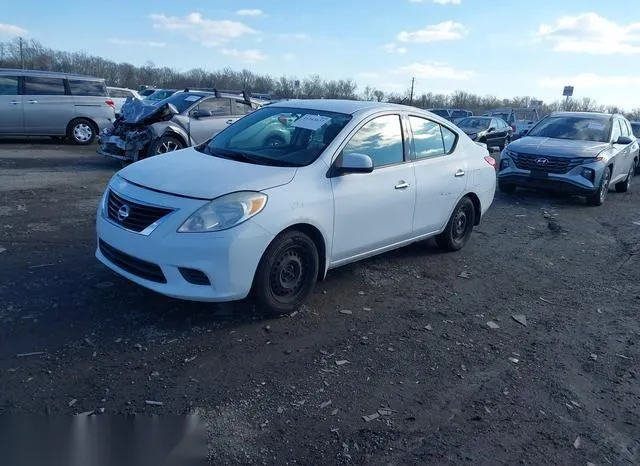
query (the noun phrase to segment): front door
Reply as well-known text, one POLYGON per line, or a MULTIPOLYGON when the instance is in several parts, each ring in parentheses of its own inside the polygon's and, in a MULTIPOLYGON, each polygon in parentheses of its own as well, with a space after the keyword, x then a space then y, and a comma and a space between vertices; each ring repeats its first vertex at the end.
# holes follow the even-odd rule
POLYGON ((233 99, 212 97, 201 100, 197 106, 191 110, 189 120, 189 129, 191 137, 195 144, 203 143, 224 129, 239 118, 234 112, 232 105, 233 99), (196 117, 195 111, 198 111, 198 116, 196 117))
POLYGON ((399 114, 390 114, 373 118, 364 124, 353 136, 344 148, 342 153, 357 153, 369 155, 373 159, 374 171, 367 174, 350 174, 333 178, 331 181, 334 199, 334 224, 333 245, 331 253, 331 264, 339 263, 383 248, 405 240, 411 236, 416 187, 414 167, 405 155, 405 143, 399 114))
POLYGON ((19 78, 16 76, 3 76, 0 76, 0 134, 20 134, 24 132, 23 106, 22 97, 19 93, 19 78))
POLYGON ((416 116, 410 116, 409 120, 413 137, 411 147, 411 152, 415 168, 417 189, 413 231, 414 236, 418 236, 441 231, 448 221, 458 199, 462 195, 467 183, 467 163, 461 151, 456 152, 454 148, 456 139, 455 133, 445 127, 425 118, 416 116))

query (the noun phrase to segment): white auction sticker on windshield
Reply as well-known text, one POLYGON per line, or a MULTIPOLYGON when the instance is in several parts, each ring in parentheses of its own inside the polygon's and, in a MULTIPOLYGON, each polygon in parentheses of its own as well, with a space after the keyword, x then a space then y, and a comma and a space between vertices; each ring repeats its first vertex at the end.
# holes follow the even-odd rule
POLYGON ((197 101, 201 99, 201 96, 193 95, 194 96, 189 96, 184 99, 186 101, 193 102, 197 101))
POLYGON ((598 122, 591 121, 589 122, 588 122, 587 126, 589 129, 598 130, 604 130, 605 128, 605 124, 598 122))
POLYGON ((306 114, 293 122, 292 125, 294 127, 316 131, 324 125, 331 121, 331 117, 329 117, 318 115, 306 114))

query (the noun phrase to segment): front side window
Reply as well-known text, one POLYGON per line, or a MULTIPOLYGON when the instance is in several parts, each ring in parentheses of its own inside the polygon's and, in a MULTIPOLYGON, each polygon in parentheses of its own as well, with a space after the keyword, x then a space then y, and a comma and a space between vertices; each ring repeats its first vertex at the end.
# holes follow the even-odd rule
MULTIPOLYGON (((243 162, 264 165, 298 167, 309 165, 315 161, 333 141, 351 119, 350 115, 334 112, 292 107, 265 106, 250 113, 216 135, 205 145, 199 146, 195 149, 215 157, 226 158, 243 162)), ((395 116, 396 121, 399 129, 399 117, 395 116)))
POLYGON ((611 137, 611 141, 615 143, 620 137, 622 134, 619 122, 619 120, 617 120, 613 122, 613 127, 611 137))
POLYGON ((0 95, 8 95, 13 96, 18 95, 18 76, 0 76, 0 95))
POLYGON ((223 98, 213 98, 202 101, 199 105, 197 109, 199 112, 211 112, 212 116, 226 116, 231 115, 231 99, 223 98))
POLYGON ((621 135, 626 137, 630 137, 630 133, 625 121, 621 119, 619 119, 618 122, 620 123, 621 129, 621 135))
POLYGON ((402 162, 404 159, 404 151, 403 138, 399 115, 387 115, 373 119, 360 128, 345 147, 342 153, 358 153, 370 156, 373 161, 375 168, 381 167, 402 162))
POLYGON ((440 125, 436 123, 420 117, 410 116, 409 118, 413 136, 413 150, 417 159, 431 157, 441 155, 445 153, 445 148, 440 125))
POLYGON ((105 84, 101 81, 82 80, 78 80, 68 79, 71 95, 80 96, 92 96, 103 97, 107 96, 107 92, 105 84))
POLYGON ((40 77, 35 77, 27 76, 25 79, 25 95, 65 95, 65 86, 62 78, 40 77))

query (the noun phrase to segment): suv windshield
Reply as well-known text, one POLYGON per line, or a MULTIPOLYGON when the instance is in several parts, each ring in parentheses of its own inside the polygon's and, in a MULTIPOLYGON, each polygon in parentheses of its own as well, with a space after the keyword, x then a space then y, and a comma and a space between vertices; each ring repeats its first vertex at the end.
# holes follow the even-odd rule
POLYGON ((550 116, 540 122, 530 130, 527 136, 544 137, 557 139, 580 140, 599 142, 609 142, 609 137, 611 124, 607 118, 597 117, 557 116, 550 116))
POLYGON ((169 103, 175 106, 179 113, 181 113, 204 97, 202 94, 196 94, 184 92, 180 92, 174 94, 167 98, 156 103, 154 101, 155 106, 160 106, 169 103))
POLYGON ((471 128, 481 130, 488 128, 491 119, 489 118, 467 117, 469 118, 464 118, 457 123, 460 128, 471 128))
POLYGON ((207 143, 197 147, 196 150, 214 156, 250 163, 265 165, 301 167, 309 164, 316 160, 350 120, 352 116, 340 113, 296 108, 267 106, 249 114, 219 133, 207 143))

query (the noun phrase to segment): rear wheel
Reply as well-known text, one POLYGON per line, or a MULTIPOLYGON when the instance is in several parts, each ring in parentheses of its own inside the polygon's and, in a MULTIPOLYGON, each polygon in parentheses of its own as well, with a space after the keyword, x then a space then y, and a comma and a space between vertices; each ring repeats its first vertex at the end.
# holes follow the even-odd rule
POLYGON ((183 142, 179 139, 173 136, 165 135, 157 139, 152 142, 149 147, 148 154, 150 156, 160 155, 185 148, 183 142))
POLYGON ((290 312, 298 308, 311 293, 317 280, 319 267, 319 255, 315 243, 304 233, 297 231, 290 231, 277 236, 266 250, 258 266, 254 280, 252 294, 260 308, 270 313, 279 314, 290 312))
POLYGON ((634 175, 636 170, 635 163, 633 163, 630 169, 626 178, 623 182, 617 183, 615 186, 616 192, 621 193, 627 192, 629 189, 634 175))
POLYGON ((92 143, 97 135, 97 128, 93 122, 84 118, 79 118, 70 122, 67 128, 67 137, 77 145, 87 145, 92 143))
POLYGON ((611 177, 611 168, 607 167, 604 171, 598 190, 594 193, 587 196, 587 204, 593 206, 599 206, 603 204, 605 200, 609 190, 609 184, 611 177))
POLYGON ((469 197, 463 197, 454 210, 443 232, 436 236, 436 241, 439 247, 447 251, 458 251, 467 243, 472 231, 475 219, 475 208, 473 203, 469 197))

